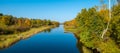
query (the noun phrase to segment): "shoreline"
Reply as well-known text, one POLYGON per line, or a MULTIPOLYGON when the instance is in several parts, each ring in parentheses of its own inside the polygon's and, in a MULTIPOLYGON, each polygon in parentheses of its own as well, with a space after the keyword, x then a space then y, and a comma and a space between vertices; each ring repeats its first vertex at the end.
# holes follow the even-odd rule
POLYGON ((1 35, 0 38, 0 49, 4 49, 12 45, 16 42, 30 37, 33 36, 33 35, 48 29, 55 28, 57 26, 53 25, 49 25, 51 26, 43 26, 36 28, 32 28, 29 30, 24 32, 18 33, 20 34, 15 34, 5 35, 1 35))
MULTIPOLYGON (((67 32, 72 32, 78 41, 78 43, 83 43, 81 44, 83 47, 81 47, 82 49, 81 50, 83 51, 83 53, 118 53, 120 51, 120 49, 118 48, 117 44, 115 44, 114 40, 112 40, 109 36, 107 41, 101 39, 100 40, 97 40, 97 42, 93 42, 94 43, 94 48, 93 47, 89 47, 85 45, 86 43, 85 42, 82 42, 81 37, 79 36, 79 34, 81 31, 78 30, 73 28, 64 28, 64 30, 66 30, 67 32), (107 48, 107 49, 104 49, 104 48, 107 48), (96 45, 95 43, 97 43, 96 45), (112 49, 109 49, 112 48, 112 49), (99 44, 99 43, 101 43, 99 44), (86 52, 87 51, 87 52, 86 52)), ((95 40, 95 38, 92 39, 91 42, 95 40)), ((88 43, 88 42, 87 42, 88 43)))
POLYGON ((25 39, 30 37, 33 36, 33 35, 43 31, 49 29, 56 27, 57 26, 50 25, 52 26, 44 26, 36 28, 34 28, 29 31, 21 33, 19 36, 21 36, 21 39, 25 39))

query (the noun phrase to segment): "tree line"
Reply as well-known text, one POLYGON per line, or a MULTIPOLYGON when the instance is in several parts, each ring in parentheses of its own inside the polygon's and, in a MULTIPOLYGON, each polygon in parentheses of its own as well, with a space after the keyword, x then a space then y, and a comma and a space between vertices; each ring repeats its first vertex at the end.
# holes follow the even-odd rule
MULTIPOLYGON (((80 13, 77 13, 79 14, 75 17, 76 18, 70 21, 67 21, 63 24, 66 26, 73 26, 70 28, 77 29, 77 32, 76 32, 78 36, 79 39, 80 37, 80 42, 82 42, 86 47, 94 49, 96 46, 97 44, 97 48, 99 44, 103 45, 101 44, 103 43, 102 41, 108 41, 107 40, 109 37, 113 40, 114 40, 115 43, 119 46, 120 46, 119 43, 120 45, 120 5, 119 3, 114 5, 113 4, 111 11, 111 21, 109 17, 109 12, 110 12, 108 8, 106 7, 98 8, 98 6, 97 6, 87 9, 86 8, 82 9, 80 13), (109 24, 108 29, 103 38, 103 40, 101 37, 104 30, 105 29, 107 28, 107 23, 110 22, 110 26, 109 24), (102 42, 102 43, 100 43, 101 41, 102 42)), ((117 48, 116 50, 117 46, 116 48, 109 47, 107 48, 111 48, 113 49, 112 52, 113 52, 117 53, 119 50, 117 52, 117 48)), ((109 40, 110 44, 108 45, 112 46, 111 45, 113 46, 114 45, 112 41, 111 43, 109 40)), ((104 49, 105 51, 102 53, 107 52, 105 53, 110 52, 111 52, 110 50, 109 52, 106 48, 106 50, 104 49)), ((104 45, 105 46, 98 47, 101 48, 103 49, 105 47, 108 47, 104 45)), ((103 44, 107 44, 109 42, 105 43, 103 44)))
POLYGON ((22 17, 18 18, 11 15, 5 15, 1 13, 0 14, 0 35, 5 34, 11 34, 23 32, 31 29, 32 28, 36 28, 41 26, 45 26, 54 25, 58 26, 60 24, 58 22, 44 19, 45 20, 37 19, 30 19, 22 17))

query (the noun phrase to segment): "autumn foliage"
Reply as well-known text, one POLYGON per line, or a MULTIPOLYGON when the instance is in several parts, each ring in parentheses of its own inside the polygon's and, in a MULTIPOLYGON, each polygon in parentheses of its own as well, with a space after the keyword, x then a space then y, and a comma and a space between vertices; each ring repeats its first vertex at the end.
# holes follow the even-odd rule
POLYGON ((86 8, 81 10, 80 14, 79 12, 78 15, 75 17, 76 18, 70 21, 66 21, 64 25, 65 27, 66 25, 66 28, 70 28, 70 29, 72 28, 69 26, 74 26, 76 27, 71 29, 75 29, 74 30, 75 32, 73 33, 77 34, 77 38, 81 39, 77 41, 79 41, 85 46, 89 48, 93 49, 97 48, 100 53, 119 53, 120 51, 119 47, 120 45, 120 4, 117 4, 113 6, 111 10, 113 12, 111 13, 112 15, 110 19, 109 14, 109 10, 106 8, 98 9, 94 7, 87 9, 86 8), (101 36, 103 32, 105 28, 106 30, 108 22, 111 24, 109 26, 108 24, 108 29, 103 38, 102 40, 101 36), (69 27, 67 27, 68 25, 69 27), (109 49, 110 48, 112 49, 109 49))
POLYGON ((48 20, 44 19, 46 20, 36 19, 31 19, 20 17, 21 18, 14 17, 11 15, 3 15, 1 12, 0 15, 0 35, 5 34, 10 34, 23 32, 29 30, 31 28, 43 26, 53 25, 57 25, 55 26, 59 25, 59 23, 54 21, 48 20))

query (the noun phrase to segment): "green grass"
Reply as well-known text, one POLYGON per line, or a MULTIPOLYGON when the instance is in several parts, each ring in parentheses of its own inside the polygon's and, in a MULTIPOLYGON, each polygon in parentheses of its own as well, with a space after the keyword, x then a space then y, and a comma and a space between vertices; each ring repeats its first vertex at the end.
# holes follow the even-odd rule
MULTIPOLYGON (((93 34, 92 36, 88 34, 90 33, 85 31, 85 30, 81 32, 79 28, 74 29, 72 28, 66 28, 64 29, 70 32, 72 32, 76 34, 76 38, 80 38, 77 40, 83 44, 83 46, 93 49, 97 49, 100 53, 119 53, 120 51, 120 50, 116 44, 115 45, 115 41, 113 41, 109 36, 107 40, 105 40, 93 34)), ((88 53, 91 51, 88 51, 84 50, 84 47, 83 50, 84 53, 88 53)))
POLYGON ((17 34, 13 34, 5 35, 0 35, 0 49, 2 49, 8 47, 14 43, 22 39, 25 39, 39 32, 41 32, 48 29, 55 27, 56 26, 50 25, 52 26, 44 26, 36 28, 32 28, 29 30, 28 31, 17 34))

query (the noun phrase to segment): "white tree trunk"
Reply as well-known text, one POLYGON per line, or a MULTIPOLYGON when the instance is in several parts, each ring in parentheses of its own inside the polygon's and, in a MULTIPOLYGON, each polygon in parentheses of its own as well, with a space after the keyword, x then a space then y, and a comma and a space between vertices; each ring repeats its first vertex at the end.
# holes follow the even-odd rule
POLYGON ((107 26, 107 28, 103 30, 103 32, 101 38, 104 38, 105 33, 108 31, 109 23, 110 25, 111 15, 111 0, 109 0, 109 20, 107 26))

